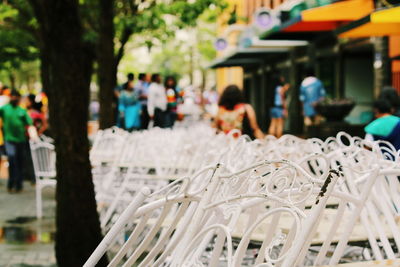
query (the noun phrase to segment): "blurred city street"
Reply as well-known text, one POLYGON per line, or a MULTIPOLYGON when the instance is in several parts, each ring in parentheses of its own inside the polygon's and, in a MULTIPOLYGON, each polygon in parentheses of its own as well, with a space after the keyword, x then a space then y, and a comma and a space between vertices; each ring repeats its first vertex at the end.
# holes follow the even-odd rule
POLYGON ((55 215, 55 203, 54 196, 55 190, 51 188, 46 188, 43 192, 44 213, 45 215, 42 220, 36 220, 35 193, 35 189, 29 182, 25 182, 24 192, 16 194, 9 194, 6 189, 6 177, 2 176, 0 179, 0 201, 1 205, 0 214, 0 266, 5 267, 45 267, 56 266, 54 251, 55 215))
POLYGON ((215 267, 400 266, 400 0, 0 0, 0 267, 180 267, 205 266, 215 267))

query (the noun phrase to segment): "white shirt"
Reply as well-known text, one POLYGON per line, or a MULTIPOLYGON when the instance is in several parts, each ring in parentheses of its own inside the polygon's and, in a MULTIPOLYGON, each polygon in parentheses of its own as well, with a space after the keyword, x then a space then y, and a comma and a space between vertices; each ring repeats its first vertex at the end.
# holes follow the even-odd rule
POLYGON ((149 87, 147 108, 150 116, 154 116, 154 112, 157 107, 163 111, 165 111, 167 107, 167 98, 165 89, 163 85, 156 83, 152 82, 149 87))
POLYGON ((9 97, 5 95, 0 95, 0 107, 5 105, 9 103, 9 97))

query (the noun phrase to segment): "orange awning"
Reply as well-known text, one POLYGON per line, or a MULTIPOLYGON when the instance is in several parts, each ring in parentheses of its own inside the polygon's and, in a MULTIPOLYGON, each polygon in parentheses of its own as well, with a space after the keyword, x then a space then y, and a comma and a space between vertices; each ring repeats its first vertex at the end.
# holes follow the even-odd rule
POLYGON ((277 26, 261 35, 261 38, 266 39, 277 37, 278 38, 284 38, 285 33, 290 33, 295 39, 303 37, 298 35, 304 35, 305 39, 308 39, 317 33, 322 32, 329 32, 347 23, 361 18, 371 13, 374 9, 373 0, 346 0, 327 5, 302 11, 300 16, 297 17, 285 22, 281 25, 277 26), (300 33, 298 34, 292 34, 294 33, 300 33))
POLYGON ((374 3, 370 0, 347 0, 338 2, 328 5, 310 9, 301 12, 302 21, 307 22, 312 22, 319 21, 317 22, 326 21, 351 21, 356 20, 365 16, 371 13, 374 9, 374 3))
POLYGON ((336 33, 342 38, 355 38, 377 36, 377 37, 381 36, 400 35, 400 6, 397 7, 384 9, 376 11, 368 15, 363 18, 356 21, 350 23, 336 30, 336 33))

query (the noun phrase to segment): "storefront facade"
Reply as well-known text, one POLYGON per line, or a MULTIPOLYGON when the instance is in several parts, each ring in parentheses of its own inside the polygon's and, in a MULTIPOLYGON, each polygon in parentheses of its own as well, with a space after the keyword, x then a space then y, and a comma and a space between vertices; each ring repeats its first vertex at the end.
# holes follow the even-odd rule
MULTIPOLYGON (((259 122, 263 130, 268 129, 269 119, 269 112, 272 102, 274 88, 271 88, 271 74, 277 71, 286 77, 291 86, 288 97, 289 105, 289 116, 286 126, 286 132, 300 135, 303 131, 301 106, 298 99, 300 83, 304 77, 304 70, 310 66, 314 67, 318 78, 322 80, 329 98, 352 98, 356 103, 355 107, 346 119, 349 124, 360 126, 369 122, 372 118, 372 102, 379 94, 382 85, 392 85, 400 90, 400 66, 396 58, 400 53, 400 49, 396 44, 400 42, 396 34, 400 35, 400 23, 396 22, 398 10, 390 9, 392 20, 384 25, 385 31, 381 32, 382 25, 367 26, 376 29, 375 33, 368 30, 368 34, 360 33, 360 29, 368 16, 374 17, 373 22, 379 17, 388 17, 381 14, 371 15, 376 13, 373 1, 367 0, 347 0, 333 3, 323 2, 323 6, 307 9, 307 3, 298 1, 287 10, 281 9, 289 0, 276 6, 279 11, 272 9, 270 15, 279 14, 280 22, 257 36, 253 36, 251 40, 260 40, 282 42, 287 41, 296 42, 304 42, 303 45, 281 46, 287 49, 282 53, 267 53, 263 52, 246 57, 242 56, 240 61, 235 62, 228 56, 223 57, 219 62, 242 67, 243 71, 243 88, 248 101, 255 107, 259 122), (386 37, 386 45, 380 43, 386 37), (356 25, 348 30, 349 25, 356 25)), ((256 41, 246 43, 248 47, 254 47, 256 41)), ((268 10, 267 6, 258 9, 268 10)), ((238 40, 238 46, 240 46, 242 40, 238 40)), ((220 68, 217 64, 213 68, 220 68)), ((264 45, 265 50, 269 45, 264 45)))

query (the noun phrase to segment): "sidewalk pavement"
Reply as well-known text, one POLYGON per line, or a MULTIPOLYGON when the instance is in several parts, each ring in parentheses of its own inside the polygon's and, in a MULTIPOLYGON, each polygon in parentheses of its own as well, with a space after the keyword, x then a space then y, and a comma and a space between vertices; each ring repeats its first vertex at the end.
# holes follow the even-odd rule
POLYGON ((55 192, 54 188, 45 188, 43 191, 44 218, 40 220, 36 220, 35 187, 28 182, 24 182, 24 190, 20 193, 15 193, 11 194, 7 192, 6 183, 6 179, 0 177, 0 266, 9 267, 51 267, 56 266, 54 250, 55 218, 55 192))

